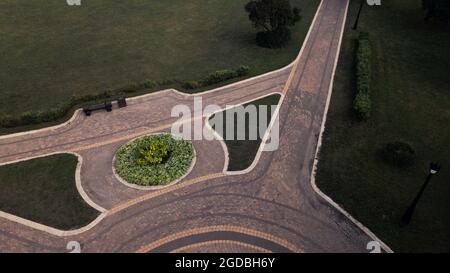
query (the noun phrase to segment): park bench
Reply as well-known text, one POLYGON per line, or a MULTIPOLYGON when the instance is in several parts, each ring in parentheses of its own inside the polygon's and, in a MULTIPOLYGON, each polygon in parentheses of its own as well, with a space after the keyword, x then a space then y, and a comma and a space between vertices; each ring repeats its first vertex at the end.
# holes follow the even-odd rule
POLYGON ((112 103, 110 102, 105 102, 101 104, 91 105, 84 107, 83 110, 86 115, 86 116, 90 116, 92 112, 97 110, 101 110, 105 109, 107 112, 111 112, 112 110, 112 103))

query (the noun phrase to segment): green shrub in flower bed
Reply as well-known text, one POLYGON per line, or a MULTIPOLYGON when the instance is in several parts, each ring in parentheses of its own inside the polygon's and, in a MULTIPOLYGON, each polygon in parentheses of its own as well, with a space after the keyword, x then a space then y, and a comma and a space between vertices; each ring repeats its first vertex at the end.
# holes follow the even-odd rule
POLYGON ((124 145, 116 151, 115 165, 116 171, 118 175, 129 183, 136 184, 142 186, 152 186, 165 185, 183 176, 189 169, 192 163, 194 156, 194 150, 191 142, 183 139, 176 139, 168 134, 144 136, 124 145))

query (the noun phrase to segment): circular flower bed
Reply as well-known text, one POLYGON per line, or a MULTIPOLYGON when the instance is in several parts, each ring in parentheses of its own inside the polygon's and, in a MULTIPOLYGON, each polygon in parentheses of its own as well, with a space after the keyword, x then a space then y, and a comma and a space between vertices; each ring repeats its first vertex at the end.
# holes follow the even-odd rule
POLYGON ((117 174, 129 183, 144 186, 156 186, 165 185, 183 176, 189 169, 192 163, 194 156, 194 150, 191 142, 181 139, 175 139, 169 134, 144 136, 126 144, 117 150, 114 164, 117 174))

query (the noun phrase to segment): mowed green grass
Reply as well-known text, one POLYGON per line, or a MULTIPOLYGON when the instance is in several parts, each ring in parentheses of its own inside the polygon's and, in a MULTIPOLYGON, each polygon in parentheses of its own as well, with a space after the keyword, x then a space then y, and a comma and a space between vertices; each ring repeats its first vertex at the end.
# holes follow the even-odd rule
POLYGON ((369 32, 373 51, 373 72, 372 83, 373 115, 367 122, 356 122, 352 116, 351 109, 355 90, 354 65, 355 41, 359 32, 351 30, 360 1, 352 1, 334 86, 320 158, 317 178, 319 187, 370 229, 397 252, 450 252, 450 79, 449 75, 450 61, 450 31, 437 23, 424 24, 420 0, 382 1, 381 7, 364 7, 358 30, 369 32), (402 170, 387 166, 377 158, 377 152, 384 143, 400 140, 411 144, 417 154, 417 162, 412 167, 402 170), (439 161, 442 166, 441 172, 434 177, 426 190, 408 227, 400 228, 399 223, 402 214, 418 192, 428 173, 429 161, 439 161))
POLYGON ((158 81, 166 79, 182 81, 199 79, 216 70, 247 65, 251 67, 250 76, 269 71, 284 66, 294 59, 303 41, 319 1, 290 0, 292 4, 302 9, 303 20, 293 28, 293 39, 287 48, 274 50, 261 48, 254 43, 256 30, 252 26, 243 7, 248 0, 186 0, 129 0, 125 1, 97 0, 82 1, 82 6, 68 6, 65 0, 1 0, 0 7, 0 114, 18 115, 25 111, 46 109, 68 99, 74 94, 82 95, 126 86, 131 82, 138 82, 148 79, 158 81))
POLYGON ((74 155, 66 154, 59 154, 46 157, 34 159, 8 165, 0 166, 0 210, 36 222, 60 229, 67 230, 78 228, 87 225, 99 215, 99 212, 88 205, 82 198, 76 188, 75 179, 75 172, 78 160, 74 155))
POLYGON ((245 107, 250 105, 254 105, 257 113, 257 125, 256 123, 257 134, 256 139, 250 139, 250 128, 249 115, 246 113, 245 120, 245 139, 239 140, 237 136, 238 126, 238 115, 234 113, 234 137, 229 139, 228 139, 226 130, 227 118, 227 111, 231 111, 235 110, 234 108, 221 112, 223 115, 223 131, 221 135, 223 138, 228 150, 229 156, 229 160, 228 171, 238 171, 243 170, 251 166, 260 147, 260 145, 265 133, 259 133, 260 127, 260 106, 267 106, 267 124, 263 126, 268 126, 272 117, 272 108, 274 111, 279 102, 281 96, 278 94, 274 94, 242 105, 245 107))

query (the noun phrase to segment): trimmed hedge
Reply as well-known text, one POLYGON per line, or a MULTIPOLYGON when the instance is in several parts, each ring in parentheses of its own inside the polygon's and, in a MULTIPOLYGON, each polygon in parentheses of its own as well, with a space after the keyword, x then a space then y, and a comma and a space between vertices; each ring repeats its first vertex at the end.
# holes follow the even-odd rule
POLYGON ((196 89, 202 87, 202 84, 200 82, 196 81, 187 81, 189 82, 185 82, 182 86, 183 88, 188 89, 196 89))
POLYGON ((353 103, 353 108, 358 115, 358 117, 362 119, 366 119, 370 116, 371 108, 371 100, 369 94, 365 92, 358 92, 356 96, 353 103))
POLYGON ((139 138, 119 148, 116 154, 116 158, 114 163, 117 174, 129 183, 145 186, 165 185, 183 176, 189 169, 192 163, 194 156, 194 150, 191 142, 183 139, 174 139, 170 134, 163 134, 159 135, 152 135, 139 138), (147 148, 153 144, 162 142, 169 147, 169 157, 159 164, 142 164, 142 150, 147 148))
POLYGON ((242 65, 236 69, 232 70, 233 69, 229 69, 219 70, 209 74, 208 76, 203 79, 199 81, 190 81, 183 83, 183 87, 187 89, 194 89, 204 87, 226 81, 235 78, 242 77, 248 75, 250 68, 247 66, 242 65))
POLYGON ((103 92, 103 93, 87 95, 83 96, 72 96, 68 102, 60 104, 53 108, 49 109, 45 111, 29 111, 22 113, 19 117, 15 117, 7 115, 0 117, 0 127, 9 128, 34 124, 45 122, 53 121, 64 116, 69 112, 71 108, 78 104, 85 102, 101 99, 105 99, 111 96, 108 92, 103 92))
POLYGON ((148 80, 144 81, 139 83, 131 83, 125 87, 114 90, 105 90, 107 91, 92 94, 82 95, 74 95, 66 102, 60 104, 53 108, 43 111, 29 111, 22 113, 19 117, 14 117, 10 115, 6 115, 0 116, 0 128, 10 128, 35 124, 46 122, 54 121, 65 116, 70 110, 76 106, 92 102, 111 99, 111 98, 120 96, 126 93, 131 93, 146 89, 151 89, 160 86, 167 85, 175 81, 166 80, 159 82, 148 80))
POLYGON ((371 48, 368 33, 361 33, 358 40, 358 46, 356 58, 356 86, 357 92, 353 104, 353 108, 358 117, 365 120, 370 117, 371 109, 370 87, 371 75, 371 48))
MULTIPOLYGON (((28 111, 23 113, 19 116, 5 115, 0 116, 0 128, 11 128, 54 121, 63 117, 73 108, 81 105, 98 101, 106 100, 147 89, 154 89, 158 87, 167 86, 178 82, 174 80, 166 79, 159 81, 147 80, 140 82, 131 82, 127 85, 121 88, 114 90, 110 89, 102 92, 84 95, 73 95, 69 101, 60 104, 53 108, 43 111, 28 111)), ((249 67, 243 65, 234 70, 220 70, 210 74, 206 78, 201 81, 191 81, 183 83, 182 87, 186 89, 195 89, 222 82, 233 78, 246 76, 249 72, 249 67)))

